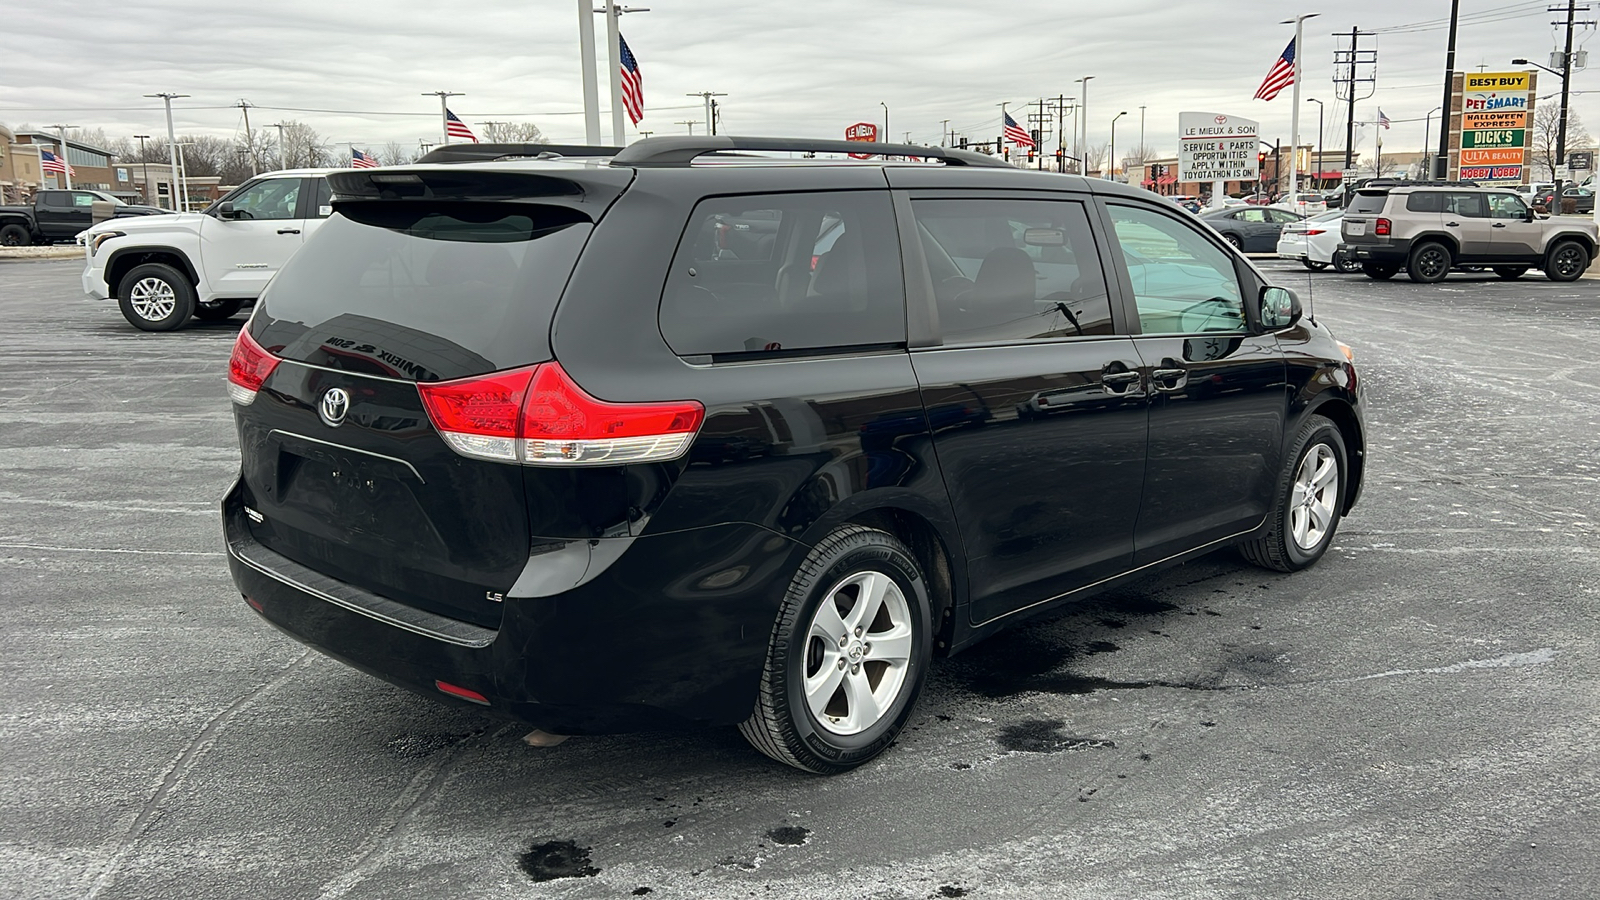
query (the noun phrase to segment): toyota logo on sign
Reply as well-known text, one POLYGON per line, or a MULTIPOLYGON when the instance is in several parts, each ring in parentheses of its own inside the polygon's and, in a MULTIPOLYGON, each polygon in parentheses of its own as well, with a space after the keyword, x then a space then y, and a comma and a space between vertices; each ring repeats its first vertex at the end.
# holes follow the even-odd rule
POLYGON ((341 425, 349 409, 350 399, 348 392, 341 388, 336 387, 328 390, 322 397, 318 406, 319 416, 325 424, 331 427, 337 427, 341 425))

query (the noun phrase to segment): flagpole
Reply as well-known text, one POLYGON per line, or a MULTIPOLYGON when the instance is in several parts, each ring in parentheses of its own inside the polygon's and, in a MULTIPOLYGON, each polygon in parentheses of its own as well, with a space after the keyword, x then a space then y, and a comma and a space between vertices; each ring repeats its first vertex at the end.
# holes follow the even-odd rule
POLYGON ((1291 20, 1285 20, 1282 24, 1287 24, 1292 21, 1295 26, 1294 49, 1294 70, 1291 121, 1291 161, 1288 205, 1292 209, 1297 208, 1299 197, 1299 170, 1298 159, 1299 137, 1299 118, 1301 103, 1301 95, 1303 48, 1302 40, 1304 20, 1320 14, 1313 13, 1300 15, 1291 20))

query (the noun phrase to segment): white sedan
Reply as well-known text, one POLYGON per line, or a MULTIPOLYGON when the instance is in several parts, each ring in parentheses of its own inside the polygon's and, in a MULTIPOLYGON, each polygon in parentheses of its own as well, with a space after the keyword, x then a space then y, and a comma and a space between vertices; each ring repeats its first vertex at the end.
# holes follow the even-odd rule
POLYGON ((1276 253, 1281 258, 1298 260, 1310 270, 1323 270, 1331 264, 1341 273, 1359 271, 1360 267, 1355 261, 1337 253, 1344 210, 1333 210, 1287 226, 1281 231, 1276 253))

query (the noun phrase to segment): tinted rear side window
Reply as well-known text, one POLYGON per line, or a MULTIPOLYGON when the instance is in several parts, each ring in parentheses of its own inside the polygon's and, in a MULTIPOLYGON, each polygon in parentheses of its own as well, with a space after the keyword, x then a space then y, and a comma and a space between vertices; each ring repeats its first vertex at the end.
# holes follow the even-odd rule
POLYGON ((766 354, 814 351, 826 348, 903 344, 906 338, 903 283, 895 221, 887 192, 822 192, 713 198, 699 202, 691 216, 669 272, 660 310, 660 327, 670 347, 680 355, 766 354))
POLYGON ((549 319, 593 226, 581 214, 565 208, 505 203, 380 201, 346 204, 307 241, 271 282, 249 327, 257 342, 282 357, 333 368, 418 381, 445 380, 547 360, 549 319))
POLYGON ((1347 210, 1349 213, 1364 214, 1377 213, 1382 211, 1388 196, 1387 192, 1374 192, 1358 191, 1353 196, 1347 210))
POLYGON ((1441 212, 1443 208, 1443 199, 1445 195, 1440 192, 1420 192, 1408 195, 1406 203, 1406 210, 1412 212, 1441 212))

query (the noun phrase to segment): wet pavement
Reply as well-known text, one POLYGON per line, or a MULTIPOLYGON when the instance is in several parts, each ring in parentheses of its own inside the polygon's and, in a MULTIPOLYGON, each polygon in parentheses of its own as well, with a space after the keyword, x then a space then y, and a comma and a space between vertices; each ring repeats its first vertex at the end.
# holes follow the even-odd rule
POLYGON ((236 321, 159 335, 134 332, 110 304, 80 297, 77 261, 1 262, 0 282, 0 896, 23 898, 757 897, 848 898, 1592 897, 1600 876, 1600 539, 1600 283, 1463 277, 1428 287, 1263 263, 1357 350, 1372 439, 1366 494, 1320 566, 1293 576, 1264 572, 1220 552, 1016 629, 937 665, 911 725, 887 757, 840 778, 810 777, 761 758, 732 731, 572 739, 554 748, 529 748, 519 728, 432 703, 321 657, 273 631, 244 606, 226 574, 216 504, 238 463, 223 374, 236 321))

